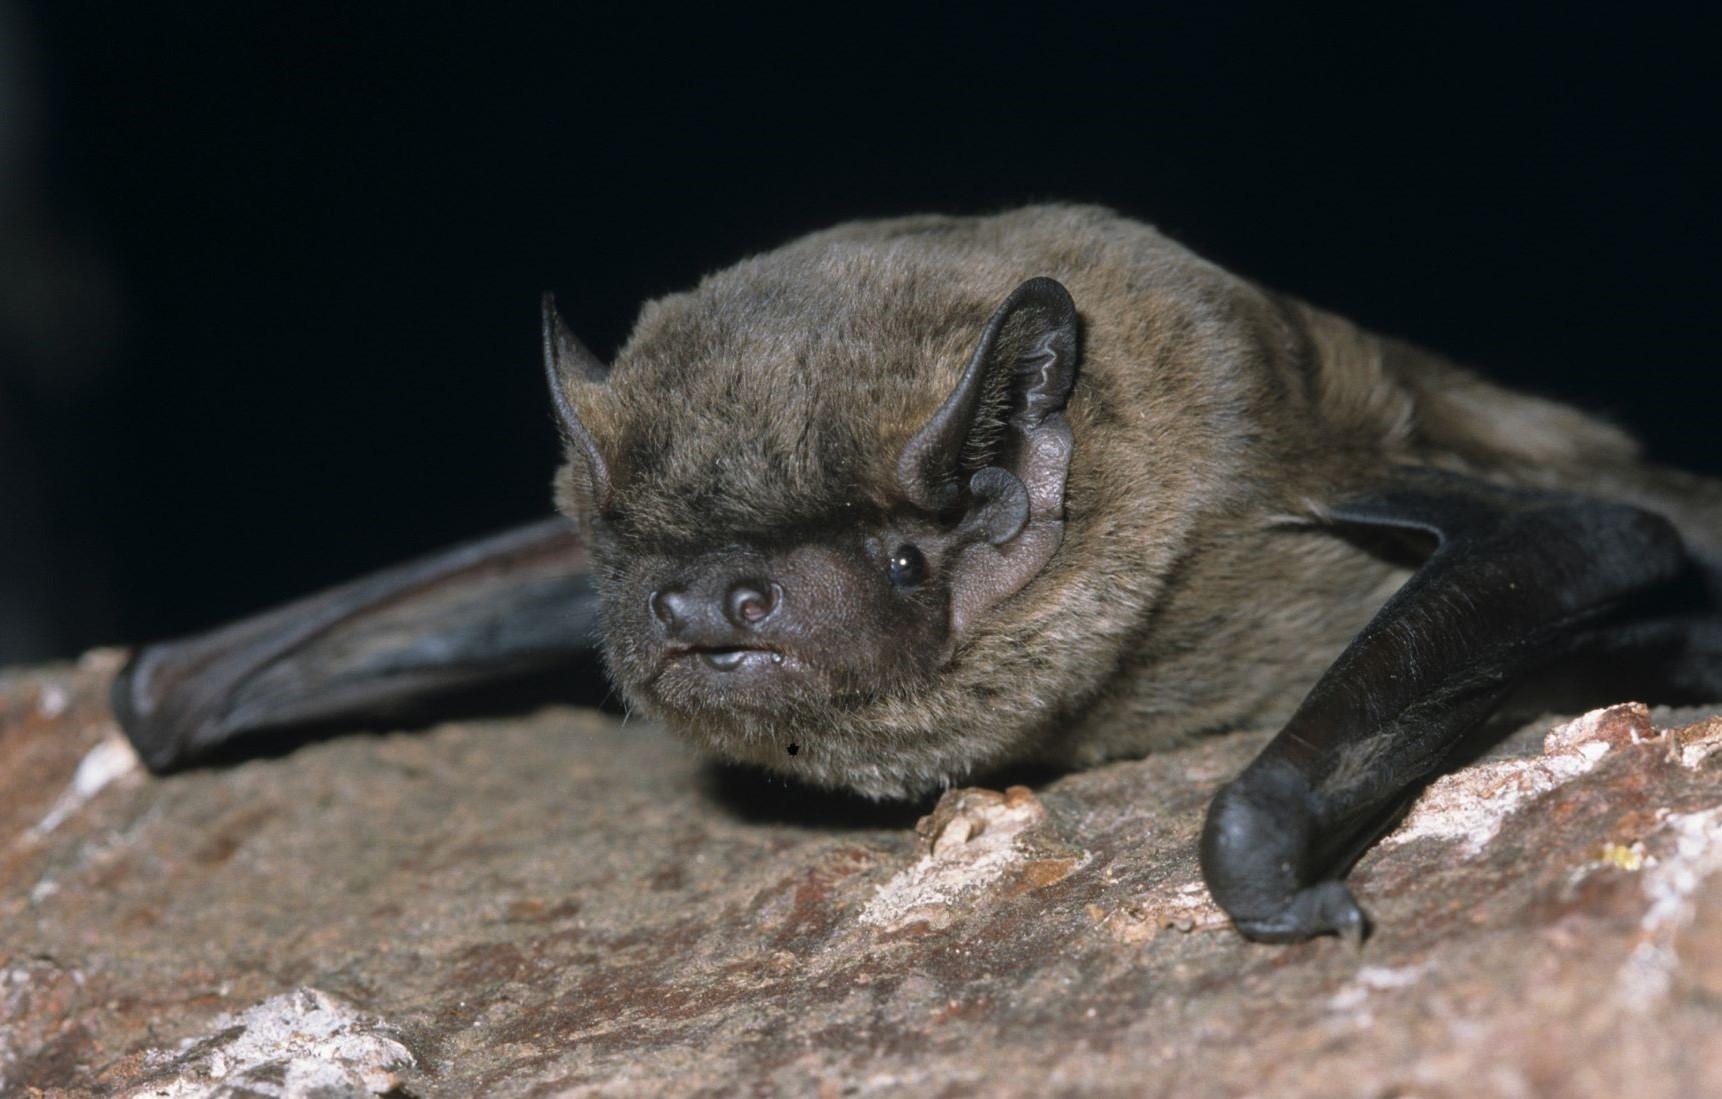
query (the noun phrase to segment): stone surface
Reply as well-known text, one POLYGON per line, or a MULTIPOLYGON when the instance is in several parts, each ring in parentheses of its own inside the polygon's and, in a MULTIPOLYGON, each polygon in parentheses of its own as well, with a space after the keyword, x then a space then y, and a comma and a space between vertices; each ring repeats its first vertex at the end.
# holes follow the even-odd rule
POLYGON ((79 666, 0 677, 0 1093, 73 1095, 1002 1094, 1393 1096, 1722 1095, 1722 721, 1627 706, 1521 732, 1483 760, 1437 782, 1351 877, 1379 929, 1360 951, 1332 939, 1285 948, 1250 945, 1231 932, 1198 883, 1193 844, 1206 800, 1263 739, 1249 734, 1021 788, 952 791, 926 819, 717 776, 656 727, 574 710, 313 743, 285 756, 156 780, 137 768, 101 701, 116 657, 98 653, 79 666))

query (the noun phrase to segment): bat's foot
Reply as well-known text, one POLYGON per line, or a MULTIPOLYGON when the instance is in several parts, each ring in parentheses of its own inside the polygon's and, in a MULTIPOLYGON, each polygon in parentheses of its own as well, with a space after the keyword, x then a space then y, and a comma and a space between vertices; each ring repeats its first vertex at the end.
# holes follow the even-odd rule
POLYGON ((1368 918, 1345 885, 1338 881, 1324 881, 1300 891, 1293 896, 1285 909, 1269 917, 1234 916, 1234 923, 1241 934, 1254 941, 1277 943, 1295 942, 1333 933, 1352 945, 1361 945, 1370 928, 1368 918))
POLYGON ((1325 877, 1332 869, 1310 865, 1316 832, 1315 798, 1304 778, 1288 765, 1255 766, 1218 793, 1208 813, 1201 843, 1201 865, 1209 890, 1243 935, 1255 941, 1285 943, 1333 933, 1359 944, 1370 930, 1367 917, 1344 883, 1325 877))

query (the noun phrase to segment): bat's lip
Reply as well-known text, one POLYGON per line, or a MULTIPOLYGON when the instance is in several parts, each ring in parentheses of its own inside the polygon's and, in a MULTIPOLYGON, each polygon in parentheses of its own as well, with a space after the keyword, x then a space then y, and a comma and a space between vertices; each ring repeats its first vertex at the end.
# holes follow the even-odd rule
POLYGON ((741 671, 759 672, 788 665, 789 658, 784 651, 773 646, 755 643, 728 645, 672 645, 666 651, 666 658, 671 661, 684 660, 696 660, 711 670, 723 673, 741 671))
POLYGON ((727 644, 673 642, 658 650, 656 664, 641 687, 660 706, 674 712, 704 713, 708 718, 716 711, 733 710, 769 714, 780 712, 788 700, 809 695, 824 698, 829 688, 828 678, 818 665, 792 648, 743 637, 727 644))

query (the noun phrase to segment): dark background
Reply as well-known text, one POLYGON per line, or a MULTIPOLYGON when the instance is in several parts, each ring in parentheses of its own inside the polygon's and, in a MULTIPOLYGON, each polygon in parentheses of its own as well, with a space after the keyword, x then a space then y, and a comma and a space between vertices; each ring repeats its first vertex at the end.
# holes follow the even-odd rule
POLYGON ((628 19, 580 5, 154 4, 12 0, 0 24, 14 128, 1 216, 0 359, 0 585, 13 593, 0 662, 186 631, 455 540, 547 512, 554 437, 536 361, 536 295, 554 287, 578 333, 605 356, 622 340, 640 301, 801 232, 847 218, 925 210, 980 212, 1048 197, 1100 201, 1142 217, 1233 270, 1481 366, 1497 377, 1594 407, 1645 435, 1656 458, 1722 473, 1717 427, 1717 25, 1672 9, 1454 16, 1381 11, 1318 15, 1276 3, 1116 15, 1086 5, 952 7, 899 16, 857 5, 755 17, 712 4, 694 17, 664 7, 628 19))

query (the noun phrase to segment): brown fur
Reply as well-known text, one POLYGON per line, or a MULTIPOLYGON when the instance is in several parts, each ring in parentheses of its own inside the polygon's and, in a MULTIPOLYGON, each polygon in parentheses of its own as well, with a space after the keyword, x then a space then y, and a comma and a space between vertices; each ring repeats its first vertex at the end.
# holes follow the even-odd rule
MULTIPOLYGON (((1647 468, 1621 432, 1567 407, 1499 388, 1445 361, 1260 289, 1198 258, 1146 226, 1094 207, 1038 206, 986 218, 916 217, 841 225, 745 261, 646 307, 607 384, 570 383, 570 398, 614 467, 618 507, 610 551, 595 545, 602 581, 622 575, 635 552, 694 553, 706 546, 833 527, 896 507, 895 456, 954 385, 990 312, 1024 278, 1049 275, 1069 288, 1083 319, 1083 357, 1067 415, 1074 437, 1064 541, 1046 570, 969 632, 933 677, 841 708, 796 704, 774 718, 678 720, 690 736, 718 753, 877 796, 906 794, 1028 759, 1075 766, 1146 752, 1211 732, 1278 724, 1408 572, 1317 524, 1323 508, 1405 460, 1463 469, 1504 481, 1562 485, 1638 502, 1668 513, 1700 550, 1718 549, 1722 495, 1715 484, 1647 468), (807 747, 791 758, 780 749, 786 737, 807 747)), ((568 471, 557 478, 563 508, 591 525, 591 502, 568 471)))

